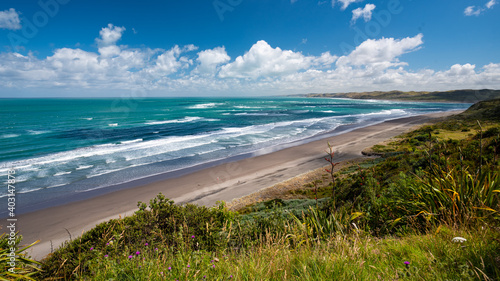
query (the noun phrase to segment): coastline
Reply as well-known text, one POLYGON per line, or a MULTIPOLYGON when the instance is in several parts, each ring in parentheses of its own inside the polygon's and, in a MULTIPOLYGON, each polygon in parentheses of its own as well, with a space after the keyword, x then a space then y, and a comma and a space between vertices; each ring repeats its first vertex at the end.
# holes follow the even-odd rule
POLYGON ((228 201, 248 195, 308 171, 325 166, 324 158, 327 141, 331 142, 336 151, 336 162, 360 157, 363 149, 400 134, 417 125, 428 122, 435 118, 454 114, 458 111, 443 112, 397 119, 345 132, 332 137, 328 137, 292 147, 253 157, 225 163, 219 165, 197 170, 187 174, 122 190, 109 192, 100 196, 73 202, 24 214, 18 216, 18 224, 23 238, 23 244, 29 244, 39 239, 42 241, 30 249, 28 254, 37 259, 41 259, 59 246, 66 240, 79 236, 99 223, 111 219, 133 214, 139 201, 148 202, 160 192, 177 203, 191 203, 210 206, 221 200, 228 201))

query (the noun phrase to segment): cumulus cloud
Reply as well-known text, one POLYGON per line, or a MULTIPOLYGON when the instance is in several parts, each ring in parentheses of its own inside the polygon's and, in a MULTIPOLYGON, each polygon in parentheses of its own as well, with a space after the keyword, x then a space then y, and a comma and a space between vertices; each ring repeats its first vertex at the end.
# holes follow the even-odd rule
POLYGON ((349 5, 353 3, 365 1, 363 0, 332 0, 332 7, 334 7, 336 3, 339 3, 341 6, 341 10, 345 10, 349 5))
POLYGON ((225 47, 215 47, 217 48, 202 51, 198 53, 197 61, 201 64, 199 64, 195 71, 206 74, 211 74, 215 73, 217 66, 226 63, 230 61, 230 57, 227 54, 225 47))
POLYGON ((110 23, 107 27, 102 28, 99 33, 101 37, 96 39, 97 44, 99 53, 104 57, 110 57, 119 55, 121 50, 116 44, 118 40, 120 40, 125 29, 124 27, 117 27, 110 23))
POLYGON ((313 59, 313 65, 326 68, 331 66, 338 58, 338 56, 332 55, 331 56, 330 52, 325 52, 320 55, 320 56, 313 59))
POLYGON ((199 51, 195 45, 174 46, 169 49, 133 48, 116 45, 123 33, 124 28, 109 25, 102 29, 97 40, 97 49, 93 51, 76 48, 57 48, 52 55, 40 59, 32 53, 22 54, 12 52, 0 53, 0 93, 7 93, 6 89, 13 89, 17 92, 27 91, 52 93, 53 89, 63 89, 69 97, 75 89, 94 90, 104 94, 140 89, 156 95, 168 93, 177 95, 202 93, 223 94, 251 94, 271 95, 297 93, 385 90, 447 90, 461 88, 500 88, 500 63, 492 62, 483 66, 468 63, 451 65, 448 69, 437 71, 430 69, 411 70, 410 66, 403 61, 404 54, 417 51, 423 46, 423 35, 419 34, 412 37, 370 39, 361 43, 350 53, 340 57, 329 52, 316 55, 305 54, 272 46, 262 40, 257 42, 241 55, 231 60, 224 46, 199 51))
POLYGON ((446 72, 448 75, 453 76, 464 76, 471 75, 475 73, 475 65, 472 65, 468 63, 464 65, 456 64, 452 66, 451 66, 450 70, 446 72))
POLYGON ((185 56, 180 56, 184 53, 193 51, 198 48, 193 45, 188 45, 181 48, 177 45, 170 49, 171 50, 164 51, 153 60, 154 64, 150 66, 145 67, 142 72, 148 75, 152 79, 156 79, 167 76, 174 73, 178 72, 180 70, 189 68, 193 64, 193 60, 185 56))
POLYGON ((20 18, 19 20, 19 15, 14 8, 10 8, 9 10, 1 11, 0 12, 0 29, 16 30, 21 29, 20 18))
POLYGON ((99 31, 100 37, 101 38, 97 38, 96 41, 97 42, 99 47, 103 47, 108 46, 115 45, 118 40, 121 39, 123 33, 126 29, 123 27, 117 27, 110 23, 107 27, 102 28, 100 32, 99 31))
POLYGON ((372 12, 375 8, 376 6, 373 4, 366 4, 364 8, 358 8, 352 11, 353 14, 351 22, 353 25, 359 18, 363 17, 364 21, 366 22, 370 21, 372 16, 372 12))
POLYGON ((354 66, 381 66, 385 68, 401 64, 397 58, 403 54, 417 50, 423 43, 423 34, 419 34, 413 37, 408 37, 403 39, 385 38, 377 40, 373 39, 369 39, 360 44, 356 49, 346 56, 343 56, 337 60, 337 66, 353 65, 354 66))
POLYGON ((303 55, 289 50, 283 50, 278 47, 272 48, 266 41, 262 40, 254 44, 247 53, 242 56, 237 57, 234 62, 224 65, 219 73, 219 77, 252 78, 254 79, 263 76, 276 76, 301 70, 310 67, 312 58, 303 55))

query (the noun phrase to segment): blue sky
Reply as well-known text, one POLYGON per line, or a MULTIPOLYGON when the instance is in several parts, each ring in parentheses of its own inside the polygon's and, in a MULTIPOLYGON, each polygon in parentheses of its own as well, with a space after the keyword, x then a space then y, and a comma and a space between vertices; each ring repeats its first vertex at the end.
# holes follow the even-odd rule
POLYGON ((1 0, 0 5, 0 97, 49 96, 77 97, 139 95, 143 96, 264 95, 383 90, 447 90, 463 88, 500 88, 500 7, 497 0, 420 1, 400 0, 335 0, 331 1, 287 0, 262 1, 252 0, 163 1, 25 0, 1 0))

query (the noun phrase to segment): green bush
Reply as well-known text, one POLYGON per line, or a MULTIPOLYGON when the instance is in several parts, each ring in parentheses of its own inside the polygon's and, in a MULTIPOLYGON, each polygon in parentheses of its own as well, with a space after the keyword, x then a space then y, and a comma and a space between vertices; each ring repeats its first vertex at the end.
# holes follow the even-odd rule
POLYGON ((109 256, 115 256, 127 257, 137 252, 141 252, 148 248, 161 248, 166 247, 174 251, 199 250, 213 251, 228 244, 226 234, 234 220, 235 214, 227 210, 223 203, 211 208, 191 204, 179 205, 159 194, 156 198, 151 200, 148 209, 146 204, 139 202, 139 210, 133 216, 112 220, 98 225, 81 237, 69 242, 52 254, 44 261, 42 277, 58 276, 64 278, 77 278, 93 274, 91 263, 98 256, 104 253, 109 256))

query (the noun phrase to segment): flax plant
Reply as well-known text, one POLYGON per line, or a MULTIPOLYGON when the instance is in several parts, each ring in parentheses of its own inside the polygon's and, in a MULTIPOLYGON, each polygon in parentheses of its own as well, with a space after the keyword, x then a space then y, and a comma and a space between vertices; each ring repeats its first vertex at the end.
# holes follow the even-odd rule
POLYGON ((31 277, 39 271, 40 271, 39 267, 40 263, 26 256, 23 252, 39 242, 38 240, 27 246, 19 248, 18 246, 21 241, 22 237, 18 235, 15 240, 15 245, 9 245, 9 241, 8 237, 5 232, 0 235, 0 263, 1 267, 0 274, 0 280, 36 280, 31 277), (15 266, 11 267, 9 263, 11 260, 11 253, 15 253, 15 266), (11 247, 16 249, 14 252, 11 252, 11 247))
POLYGON ((500 221, 500 182, 499 171, 491 172, 471 173, 467 167, 460 169, 453 168, 449 170, 441 169, 434 164, 432 171, 423 173, 427 176, 423 177, 417 176, 415 181, 410 181, 407 186, 398 188, 398 191, 404 199, 399 202, 399 208, 407 212, 407 217, 415 217, 422 216, 426 218, 428 222, 436 221, 458 226, 470 226, 479 222, 500 221))

